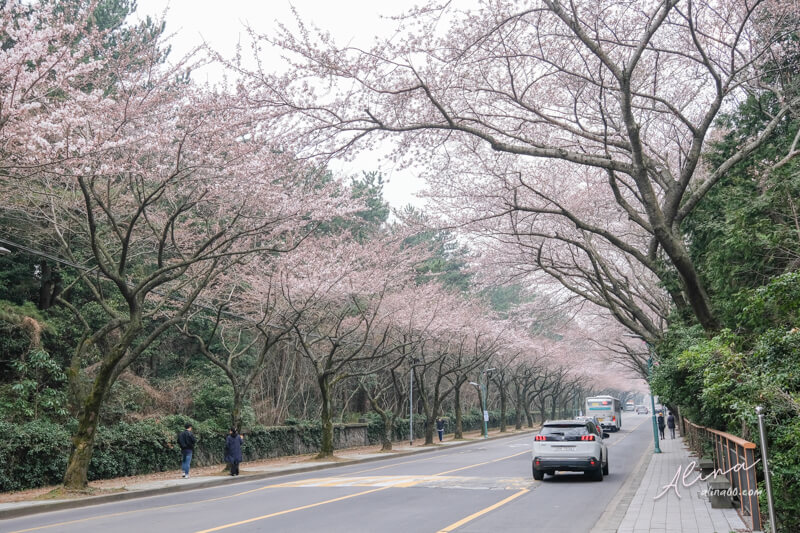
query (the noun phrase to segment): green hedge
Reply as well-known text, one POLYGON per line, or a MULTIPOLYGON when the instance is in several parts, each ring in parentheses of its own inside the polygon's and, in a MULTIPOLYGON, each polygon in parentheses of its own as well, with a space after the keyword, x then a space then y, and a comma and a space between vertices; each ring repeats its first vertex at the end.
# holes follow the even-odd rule
POLYGON ((0 422, 0 431, 6 437, 0 441, 0 462, 3 466, 0 470, 0 491, 9 491, 57 483, 62 479, 67 463, 67 455, 70 433, 63 425, 38 421, 16 426, 6 422, 0 422))

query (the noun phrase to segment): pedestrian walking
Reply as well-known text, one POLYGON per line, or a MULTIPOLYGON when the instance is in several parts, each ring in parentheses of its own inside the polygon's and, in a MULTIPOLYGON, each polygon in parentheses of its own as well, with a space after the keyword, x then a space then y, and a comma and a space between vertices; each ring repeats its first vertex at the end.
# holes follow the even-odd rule
POLYGON ((229 463, 231 467, 231 476, 239 476, 239 465, 242 459, 242 449, 241 449, 243 438, 238 432, 236 428, 231 428, 227 437, 226 436, 225 455, 225 461, 229 463))
POLYGON ((442 442, 443 438, 445 425, 445 421, 440 417, 436 419, 436 427, 438 434, 439 442, 442 442))
POLYGON ((667 418, 667 426, 670 430, 672 440, 673 439, 675 439, 675 427, 676 429, 675 419, 674 415, 670 412, 667 418))
POLYGON ((664 418, 663 413, 659 413, 658 416, 657 422, 660 435, 660 438, 663 439, 665 438, 665 422, 664 418))
POLYGON ((193 450, 196 443, 196 439, 192 431, 192 425, 189 423, 185 423, 185 430, 178 435, 178 443, 180 447, 182 456, 182 466, 183 478, 189 478, 189 474, 190 466, 193 454, 193 450))

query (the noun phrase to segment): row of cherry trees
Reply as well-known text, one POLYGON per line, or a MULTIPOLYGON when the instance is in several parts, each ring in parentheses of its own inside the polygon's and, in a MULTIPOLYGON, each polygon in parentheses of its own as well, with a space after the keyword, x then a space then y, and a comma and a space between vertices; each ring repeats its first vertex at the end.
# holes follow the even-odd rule
MULTIPOLYGON (((425 248, 409 244, 409 235, 396 228, 379 230, 364 242, 340 235, 311 236, 305 244, 269 262, 247 261, 218 278, 200 298, 209 300, 185 318, 180 330, 196 342, 201 352, 225 373, 234 388, 232 423, 241 426, 243 406, 256 379, 263 377, 266 366, 287 358, 297 358, 316 384, 315 398, 319 403, 323 434, 320 456, 334 453, 334 419, 348 408, 356 412, 364 406, 349 406, 347 399, 336 406, 337 391, 363 396, 385 423, 384 448, 390 448, 396 419, 408 411, 409 377, 412 374, 416 406, 429 421, 442 414, 446 404, 455 413, 456 435, 461 435, 461 397, 464 387, 488 368, 503 419, 512 406, 530 425, 532 404, 545 416, 545 406, 561 406, 579 390, 596 386, 569 361, 570 343, 538 339, 512 321, 493 315, 483 300, 446 288, 438 281, 419 282, 418 265, 427 258, 425 248)), ((433 424, 426 425, 426 443, 433 442, 433 424)))
MULTIPOLYGON (((568 343, 542 343, 533 338, 525 326, 491 314, 477 298, 448 290, 434 279, 422 284, 419 269, 430 253, 401 225, 362 231, 364 203, 344 182, 303 162, 273 122, 283 110, 270 111, 255 89, 244 83, 209 87, 192 82, 186 70, 207 60, 194 54, 167 64, 160 29, 147 21, 135 27, 125 24, 126 11, 101 10, 97 2, 72 0, 63 2, 5 3, 0 8, 3 45, 0 60, 0 189, 4 227, 14 227, 16 240, 69 264, 71 275, 49 290, 47 304, 70 308, 81 331, 69 365, 70 398, 78 423, 63 484, 70 489, 84 489, 101 411, 119 377, 169 332, 178 332, 227 376, 234 391, 232 422, 237 425, 254 385, 276 361, 299 358, 316 383, 323 429, 322 456, 333 453, 334 390, 344 384, 364 393, 390 429, 408 393, 402 378, 413 368, 420 406, 431 421, 452 398, 459 423, 462 387, 490 365, 497 369, 491 377, 504 415, 510 401, 531 420, 531 405, 556 407, 578 391, 578 380, 556 351, 567 351, 568 343)), ((286 380, 287 367, 272 379, 286 380)), ((433 428, 429 423, 426 441, 432 442, 433 428)), ((285 403, 289 380, 282 385, 285 403)))

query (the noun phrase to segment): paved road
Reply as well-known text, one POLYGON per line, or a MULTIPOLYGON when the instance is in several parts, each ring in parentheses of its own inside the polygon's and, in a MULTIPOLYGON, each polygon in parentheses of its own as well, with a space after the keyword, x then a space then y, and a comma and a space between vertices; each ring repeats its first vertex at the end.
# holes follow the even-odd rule
POLYGON ((499 531, 503 533, 541 531, 589 532, 652 441, 649 417, 629 414, 624 429, 605 440, 609 448, 610 475, 601 483, 590 481, 582 475, 566 473, 537 482, 531 478, 530 435, 494 440, 408 457, 247 482, 206 489, 29 516, 0 522, 0 531, 20 533, 24 531, 59 532, 168 533, 225 531, 235 533, 259 531, 282 532, 457 532, 461 533, 499 531))

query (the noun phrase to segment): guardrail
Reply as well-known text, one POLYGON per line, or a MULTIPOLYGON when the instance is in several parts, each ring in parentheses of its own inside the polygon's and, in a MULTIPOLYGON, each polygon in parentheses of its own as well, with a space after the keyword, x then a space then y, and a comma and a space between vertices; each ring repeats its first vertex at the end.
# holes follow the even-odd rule
POLYGON ((738 501, 738 511, 743 520, 750 525, 750 530, 759 531, 763 528, 759 507, 756 465, 756 444, 731 434, 695 424, 683 417, 682 422, 682 434, 687 437, 690 448, 701 458, 708 453, 707 447, 711 448, 716 472, 721 473, 726 477, 731 485, 734 501, 738 501))

